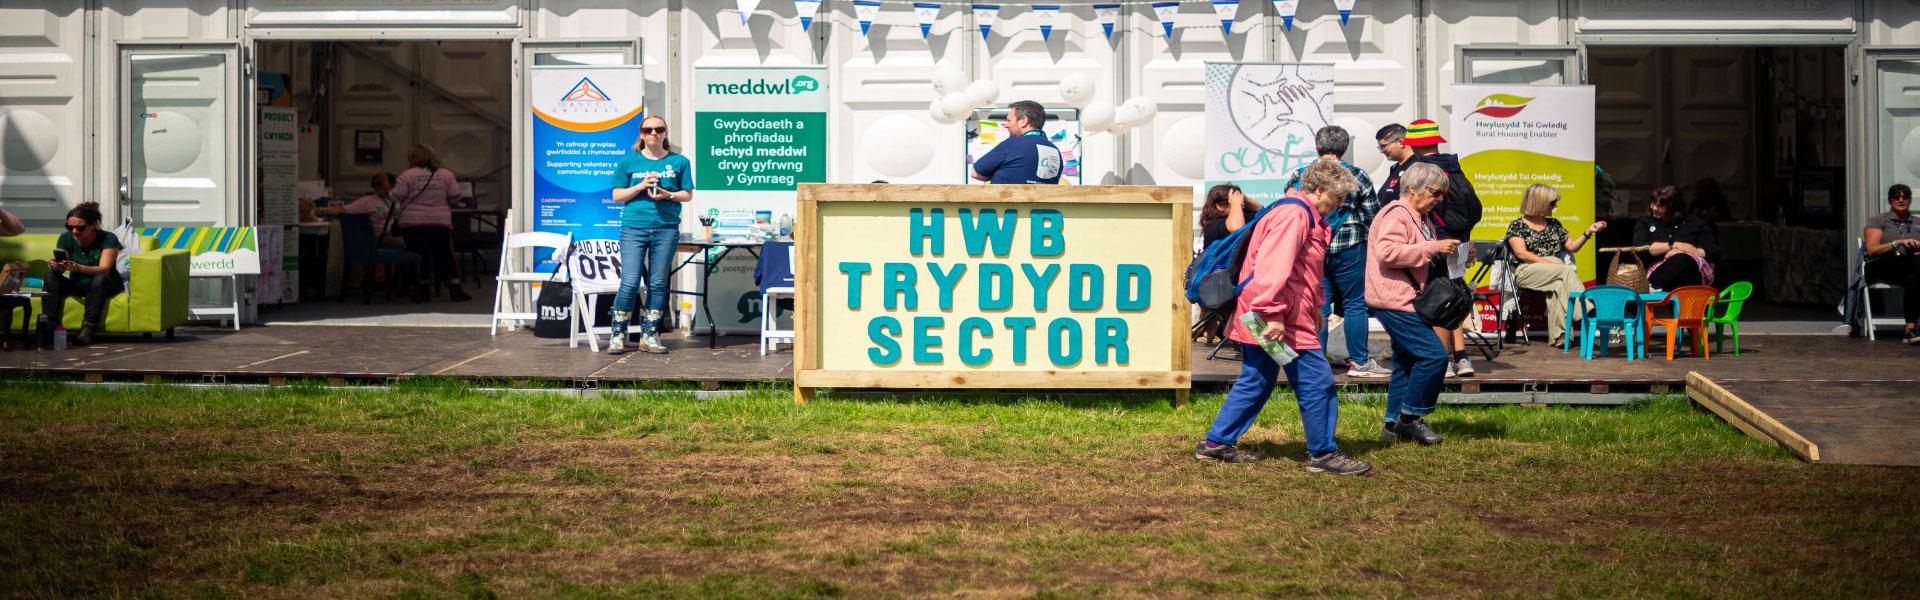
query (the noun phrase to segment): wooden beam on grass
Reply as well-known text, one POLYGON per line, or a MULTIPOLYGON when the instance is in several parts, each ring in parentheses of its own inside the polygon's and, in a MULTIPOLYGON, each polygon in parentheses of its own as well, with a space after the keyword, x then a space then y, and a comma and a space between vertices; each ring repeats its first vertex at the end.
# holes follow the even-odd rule
POLYGON ((1819 446, 1751 405, 1715 382, 1697 372, 1688 372, 1687 377, 1687 394, 1694 401, 1705 407, 1750 436, 1784 446, 1808 462, 1820 462, 1819 446))

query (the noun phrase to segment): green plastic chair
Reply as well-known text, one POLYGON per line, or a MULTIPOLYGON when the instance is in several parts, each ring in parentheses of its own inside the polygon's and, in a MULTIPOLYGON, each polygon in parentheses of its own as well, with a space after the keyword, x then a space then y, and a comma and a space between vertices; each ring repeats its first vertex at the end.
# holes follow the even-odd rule
POLYGON ((1752 286, 1750 282, 1741 281, 1730 284, 1721 292, 1716 303, 1720 308, 1717 315, 1710 314, 1704 321, 1712 325, 1715 339, 1715 352, 1724 352, 1724 344, 1726 340, 1726 332, 1730 331, 1733 339, 1733 355, 1739 356, 1739 343, 1738 320, 1744 303, 1751 294, 1752 286))

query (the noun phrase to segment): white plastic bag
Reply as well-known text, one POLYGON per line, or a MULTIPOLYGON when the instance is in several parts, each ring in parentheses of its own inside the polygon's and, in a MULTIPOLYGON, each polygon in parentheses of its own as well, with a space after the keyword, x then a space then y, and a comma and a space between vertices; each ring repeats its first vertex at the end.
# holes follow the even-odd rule
POLYGON ((130 272, 131 258, 141 251, 142 247, 140 243, 138 231, 130 217, 123 217, 122 223, 112 231, 123 247, 117 254, 116 269, 120 275, 123 282, 130 280, 130 272))

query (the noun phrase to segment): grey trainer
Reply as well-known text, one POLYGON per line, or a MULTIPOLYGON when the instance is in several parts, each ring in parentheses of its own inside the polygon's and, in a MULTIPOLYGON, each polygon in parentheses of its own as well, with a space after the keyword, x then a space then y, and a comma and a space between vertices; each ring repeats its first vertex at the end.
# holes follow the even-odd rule
POLYGON ((1196 444, 1193 457, 1196 461, 1235 464, 1246 464, 1258 462, 1261 458, 1257 454, 1239 450, 1235 446, 1227 445, 1209 448, 1204 440, 1196 444))
POLYGON ((1391 376, 1390 370, 1378 364, 1376 360, 1370 359, 1364 363, 1355 363, 1349 362, 1349 368, 1346 374, 1349 378, 1382 378, 1391 376))
POLYGON ((1320 473, 1324 472, 1339 475, 1364 475, 1370 472, 1372 466, 1369 462, 1353 459, 1341 452, 1336 451, 1317 457, 1311 458, 1305 468, 1310 472, 1320 473))
POLYGON ((1400 439, 1416 441, 1422 445, 1439 445, 1443 439, 1423 418, 1412 421, 1399 423, 1394 426, 1394 430, 1400 439))

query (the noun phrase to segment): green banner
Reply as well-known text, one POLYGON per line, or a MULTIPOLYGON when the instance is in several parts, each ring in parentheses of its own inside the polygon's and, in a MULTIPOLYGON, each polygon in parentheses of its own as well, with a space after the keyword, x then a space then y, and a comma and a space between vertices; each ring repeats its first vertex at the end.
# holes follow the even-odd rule
POLYGON ((798 183, 826 181, 826 116, 824 112, 700 112, 696 114, 695 139, 699 140, 698 153, 694 161, 696 182, 700 188, 739 191, 792 191, 798 183))

